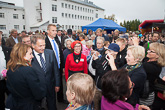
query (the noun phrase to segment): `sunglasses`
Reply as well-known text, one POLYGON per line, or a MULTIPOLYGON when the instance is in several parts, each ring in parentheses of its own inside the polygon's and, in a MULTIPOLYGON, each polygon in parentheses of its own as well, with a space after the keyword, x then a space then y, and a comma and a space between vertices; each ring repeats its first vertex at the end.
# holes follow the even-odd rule
POLYGON ((156 53, 156 52, 152 50, 148 50, 148 52, 152 53, 156 53))

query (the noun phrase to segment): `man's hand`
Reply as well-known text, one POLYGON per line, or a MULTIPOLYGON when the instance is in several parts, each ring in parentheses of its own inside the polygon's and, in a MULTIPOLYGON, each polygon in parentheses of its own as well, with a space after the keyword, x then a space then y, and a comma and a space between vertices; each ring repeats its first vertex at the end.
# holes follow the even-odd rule
POLYGON ((61 87, 55 87, 55 92, 59 92, 60 88, 61 87))

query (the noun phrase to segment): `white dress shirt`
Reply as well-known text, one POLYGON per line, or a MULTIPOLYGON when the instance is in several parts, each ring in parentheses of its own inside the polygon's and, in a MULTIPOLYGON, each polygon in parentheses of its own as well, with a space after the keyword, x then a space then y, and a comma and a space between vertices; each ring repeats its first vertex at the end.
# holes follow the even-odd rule
MULTIPOLYGON (((37 60, 41 67, 42 67, 41 61, 40 60, 40 56, 38 55, 39 53, 34 50, 33 51, 35 56, 37 60)), ((42 55, 42 56, 46 64, 45 56, 43 52, 42 55)))
MULTIPOLYGON (((59 59, 59 62, 61 62, 60 59, 60 54, 58 44, 56 43, 55 39, 53 39, 48 36, 48 38, 50 42, 54 52, 56 54, 54 47, 53 41, 51 40, 54 40, 55 42, 56 47, 57 47, 59 59)), ((55 57, 56 57, 56 56, 55 55, 55 57)))
POLYGON ((57 36, 60 42, 61 44, 61 36, 57 36))

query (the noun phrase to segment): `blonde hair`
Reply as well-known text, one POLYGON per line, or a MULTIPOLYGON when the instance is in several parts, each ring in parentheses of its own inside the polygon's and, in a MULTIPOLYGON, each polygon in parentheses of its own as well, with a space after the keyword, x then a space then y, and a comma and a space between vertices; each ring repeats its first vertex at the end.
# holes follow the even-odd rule
POLYGON ((125 45, 127 44, 125 39, 123 38, 120 38, 116 39, 116 42, 120 42, 125 45))
POLYGON ((99 39, 103 41, 104 44, 105 40, 104 37, 98 36, 97 39, 98 41, 99 39))
POLYGON ((51 26, 56 27, 56 25, 54 24, 50 24, 47 26, 47 30, 49 30, 51 26))
POLYGON ((157 55, 158 53, 159 57, 157 61, 160 66, 165 66, 165 45, 160 43, 154 42, 156 43, 151 43, 149 47, 150 47, 150 49, 154 50, 156 53, 157 55))
POLYGON ((102 30, 103 29, 99 28, 95 31, 97 32, 98 31, 102 32, 102 30))
POLYGON ((16 69, 21 66, 27 66, 27 62, 24 58, 29 48, 30 48, 32 47, 26 44, 20 43, 16 43, 18 44, 15 44, 12 50, 10 55, 10 59, 7 64, 7 69, 11 69, 12 71, 16 71, 13 69, 16 69))
POLYGON ((134 59, 138 59, 138 62, 141 62, 145 56, 145 51, 144 47, 140 46, 130 46, 126 49, 128 50, 126 51, 131 50, 132 54, 134 57, 134 59))
POLYGON ((68 78, 67 84, 67 88, 70 92, 74 92, 76 96, 75 97, 75 102, 79 104, 84 105, 86 104, 87 105, 91 104, 93 100, 95 94, 96 88, 95 84, 91 76, 88 75, 83 73, 76 73, 72 75, 68 78))

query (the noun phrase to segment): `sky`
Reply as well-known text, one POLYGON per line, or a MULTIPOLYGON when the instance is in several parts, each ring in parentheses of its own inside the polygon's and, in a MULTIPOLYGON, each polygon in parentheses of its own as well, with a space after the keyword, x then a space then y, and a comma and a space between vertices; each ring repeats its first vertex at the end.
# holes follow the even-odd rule
MULTIPOLYGON (((138 19, 143 22, 145 20, 151 20, 160 19, 164 19, 165 15, 165 0, 89 0, 87 1, 91 1, 96 5, 104 9, 105 9, 104 15, 109 16, 113 14, 115 14, 116 20, 117 18, 117 23, 123 22, 125 20, 131 20, 138 19)), ((9 2, 17 4, 15 5, 17 6, 22 6, 23 8, 23 0, 0 0, 1 1, 9 2)))

